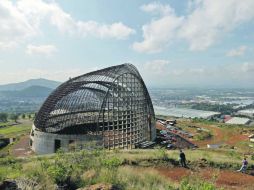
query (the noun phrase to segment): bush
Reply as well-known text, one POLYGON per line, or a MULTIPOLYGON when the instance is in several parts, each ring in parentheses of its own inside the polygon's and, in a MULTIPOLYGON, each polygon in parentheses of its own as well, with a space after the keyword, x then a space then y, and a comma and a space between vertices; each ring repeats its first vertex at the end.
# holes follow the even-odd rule
POLYGON ((180 186, 180 190, 216 190, 216 188, 214 184, 207 182, 204 181, 200 179, 196 178, 192 179, 194 178, 186 178, 182 180, 180 186))
POLYGON ((158 155, 156 155, 159 159, 164 160, 168 160, 168 156, 165 148, 159 148, 161 149, 157 149, 156 154, 158 155))
POLYGON ((46 160, 41 163, 42 169, 44 169, 53 180, 56 184, 60 185, 68 183, 72 173, 73 169, 72 167, 66 159, 66 157, 62 151, 60 149, 55 156, 55 160, 54 158, 53 162, 46 161, 46 160))
POLYGON ((105 172, 105 176, 104 178, 106 182, 113 184, 118 184, 117 176, 118 172, 117 171, 118 167, 122 164, 121 160, 117 159, 119 158, 113 157, 111 158, 109 158, 102 161, 103 166, 107 169, 103 172, 105 172))
POLYGON ((103 165, 108 169, 113 170, 120 166, 122 162, 121 161, 121 160, 115 157, 114 157, 107 159, 103 160, 103 165))
POLYGON ((0 121, 3 122, 7 122, 8 116, 8 114, 6 113, 0 113, 0 121))

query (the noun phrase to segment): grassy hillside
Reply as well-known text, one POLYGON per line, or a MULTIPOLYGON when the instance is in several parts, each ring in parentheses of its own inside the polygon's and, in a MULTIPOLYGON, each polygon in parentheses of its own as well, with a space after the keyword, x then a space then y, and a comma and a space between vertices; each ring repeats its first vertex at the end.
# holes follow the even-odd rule
MULTIPOLYGON (((34 157, 23 159, 17 159, 10 157, 4 158, 0 158, 0 181, 9 178, 19 180, 32 180, 36 182, 36 189, 54 189, 56 185, 67 185, 69 189, 74 189, 84 187, 100 185, 113 187, 116 189, 145 189, 149 190, 160 189, 200 190, 204 189, 211 190, 216 189, 216 176, 212 179, 208 179, 204 180, 201 176, 193 176, 185 177, 181 180, 177 181, 171 180, 161 173, 162 170, 172 170, 176 167, 180 170, 178 162, 178 151, 166 151, 163 149, 156 149, 152 150, 133 150, 127 151, 123 150, 107 151, 102 150, 84 151, 73 153, 68 153, 59 152, 55 155, 34 157)), ((190 172, 194 172, 201 168, 217 168, 219 172, 222 168, 233 171, 240 167, 241 157, 236 153, 232 153, 227 150, 214 151, 204 150, 188 150, 186 153, 190 172)), ((254 162, 250 160, 250 168, 254 166, 254 162)))
POLYGON ((9 127, 0 128, 0 134, 5 136, 6 137, 14 137, 18 135, 28 133, 31 129, 31 125, 23 124, 17 124, 19 125, 7 126, 9 127))
POLYGON ((223 188, 224 189, 241 189, 252 190, 254 178, 254 161, 253 148, 249 147, 248 139, 244 138, 250 129, 242 126, 231 126, 221 125, 220 123, 194 120, 179 119, 177 125, 196 134, 196 128, 188 127, 193 125, 204 128, 210 131, 213 136, 208 139, 193 139, 194 142, 200 145, 198 149, 192 150, 184 150, 186 155, 188 168, 181 168, 178 161, 179 154, 179 150, 168 150, 158 147, 154 149, 116 150, 112 151, 104 150, 85 150, 78 152, 64 153, 60 151, 56 154, 51 155, 35 156, 27 153, 30 147, 23 147, 22 143, 28 145, 29 136, 20 134, 28 134, 31 127, 31 121, 26 119, 18 121, 23 124, 0 128, 0 134, 7 136, 21 136, 16 142, 0 151, 5 153, 0 160, 0 181, 11 179, 24 186, 31 188, 31 184, 34 189, 56 189, 56 186, 64 186, 68 189, 75 189, 79 188, 96 189, 100 187, 106 189, 133 189, 137 190, 141 189, 150 190, 158 189, 189 190, 210 190, 223 188), (243 174, 236 172, 241 166, 241 161, 245 155, 249 162, 247 173, 252 175, 243 174), (216 143, 220 142, 224 145, 217 149, 207 149, 206 143, 216 143), (20 152, 22 148, 26 149, 23 154, 20 152), (22 158, 16 158, 16 156, 22 156, 22 158))

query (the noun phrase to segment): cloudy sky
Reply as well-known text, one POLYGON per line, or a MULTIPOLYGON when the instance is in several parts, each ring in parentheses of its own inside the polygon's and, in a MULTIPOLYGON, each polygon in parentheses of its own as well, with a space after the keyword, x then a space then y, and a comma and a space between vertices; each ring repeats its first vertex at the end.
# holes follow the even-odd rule
POLYGON ((109 66, 125 63, 132 63, 138 68, 146 83, 151 87, 254 87, 254 0, 248 0, 167 0, 163 1, 133 0, 44 0, 0 0, 0 84, 22 81, 33 78, 44 78, 62 81, 75 76, 91 71, 109 66))

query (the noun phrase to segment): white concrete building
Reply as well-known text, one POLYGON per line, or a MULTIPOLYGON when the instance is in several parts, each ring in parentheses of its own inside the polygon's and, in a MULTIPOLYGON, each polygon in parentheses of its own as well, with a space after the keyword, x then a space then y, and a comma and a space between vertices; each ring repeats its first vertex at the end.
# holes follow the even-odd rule
POLYGON ((237 113, 237 114, 246 116, 250 117, 254 117, 254 109, 248 109, 244 110, 239 110, 237 113))
POLYGON ((250 123, 250 119, 246 118, 238 117, 233 117, 224 123, 228 124, 232 124, 245 125, 250 123))

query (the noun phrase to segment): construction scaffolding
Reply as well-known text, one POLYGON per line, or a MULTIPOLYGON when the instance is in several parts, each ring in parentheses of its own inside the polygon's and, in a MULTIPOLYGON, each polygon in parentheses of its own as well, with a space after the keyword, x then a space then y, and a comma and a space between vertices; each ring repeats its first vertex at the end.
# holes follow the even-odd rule
POLYGON ((155 133, 155 116, 151 100, 145 84, 136 68, 130 64, 123 64, 92 72, 72 79, 60 85, 55 91, 54 90, 44 103, 36 116, 35 121, 36 130, 49 133, 64 134, 91 134, 103 136, 103 144, 105 148, 132 148, 139 143, 152 140, 155 133))

